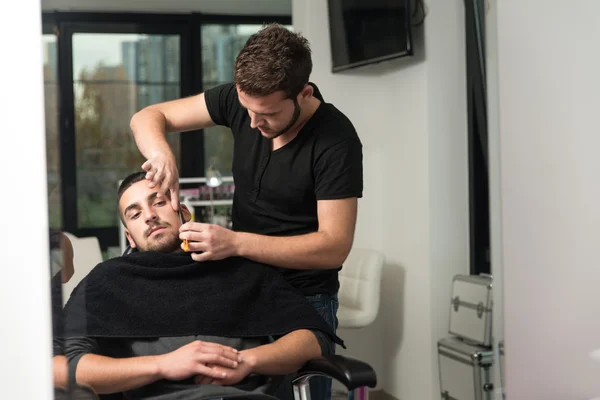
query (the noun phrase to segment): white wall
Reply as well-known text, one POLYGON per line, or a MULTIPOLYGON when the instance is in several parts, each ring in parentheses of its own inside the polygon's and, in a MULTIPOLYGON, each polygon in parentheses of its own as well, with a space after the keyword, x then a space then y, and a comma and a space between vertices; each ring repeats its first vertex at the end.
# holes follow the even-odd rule
POLYGON ((101 0, 42 0, 42 9, 46 11, 58 10, 63 11, 100 11, 133 12, 161 12, 172 13, 201 12, 209 14, 259 15, 291 15, 291 0, 285 0, 101 0))
POLYGON ((500 157, 501 215, 501 234, 504 287, 504 329, 507 353, 507 399, 585 399, 600 395, 600 365, 592 362, 588 356, 589 351, 600 347, 600 270, 598 261, 600 214, 600 169, 598 119, 600 107, 600 54, 598 48, 600 33, 600 2, 593 0, 552 1, 544 0, 523 0, 518 1, 497 1, 499 128, 495 132, 499 137, 497 151, 500 157))
POLYGON ((0 159, 0 169, 3 173, 3 194, 0 200, 2 212, 2 232, 0 243, 2 277, 0 281, 0 318, 1 322, 0 343, 4 344, 0 358, 0 398, 5 399, 31 399, 48 400, 52 398, 51 364, 50 293, 50 273, 48 245, 48 229, 43 99, 41 25, 39 0, 22 0, 11 5, 10 16, 0 26, 0 43, 5 54, 21 54, 16 62, 0 62, 0 76, 4 77, 0 111, 3 129, 2 152, 0 159), (18 40, 14 39, 18 31, 18 40))
MULTIPOLYGON (((376 367, 382 388, 401 400, 438 399, 439 395, 435 342, 447 334, 451 278, 454 273, 468 273, 468 249, 466 105, 463 1, 459 0, 428 0, 429 14, 423 29, 418 30, 415 38, 417 57, 397 60, 336 74, 331 73, 330 53, 326 2, 321 0, 294 0, 292 6, 294 29, 303 33, 312 43, 314 70, 311 78, 320 88, 326 99, 348 115, 359 132, 364 148, 364 166, 365 196, 360 202, 355 246, 380 249, 386 255, 380 316, 375 326, 365 332, 361 342, 372 346, 372 355, 366 359, 376 367), (382 342, 382 354, 377 354, 382 342)), ((339 332, 342 337, 350 336, 349 345, 353 345, 357 332, 339 332)), ((356 351, 361 357, 366 351, 356 351)))

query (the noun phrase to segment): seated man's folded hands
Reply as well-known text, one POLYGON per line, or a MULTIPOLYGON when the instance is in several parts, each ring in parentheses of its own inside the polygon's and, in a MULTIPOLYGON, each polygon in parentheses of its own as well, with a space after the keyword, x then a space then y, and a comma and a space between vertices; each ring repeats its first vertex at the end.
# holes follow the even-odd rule
MULTIPOLYGON (((161 379, 166 379, 177 381, 199 376, 214 379, 227 379, 232 377, 238 366, 242 361, 242 356, 236 349, 215 343, 196 340, 176 350, 161 356, 156 356, 157 360, 158 373, 161 379)), ((237 383, 247 376, 249 372, 235 382, 233 383, 237 383)))
POLYGON ((241 351, 240 356, 241 361, 239 365, 232 368, 224 368, 223 365, 208 364, 217 371, 216 378, 214 374, 197 376, 194 382, 203 384, 230 385, 235 385, 251 373, 263 375, 276 375, 289 374, 298 370, 308 361, 322 355, 322 350, 316 337, 310 330, 297 330, 286 335, 272 343, 241 351), (225 376, 221 377, 217 376, 222 372, 225 376))

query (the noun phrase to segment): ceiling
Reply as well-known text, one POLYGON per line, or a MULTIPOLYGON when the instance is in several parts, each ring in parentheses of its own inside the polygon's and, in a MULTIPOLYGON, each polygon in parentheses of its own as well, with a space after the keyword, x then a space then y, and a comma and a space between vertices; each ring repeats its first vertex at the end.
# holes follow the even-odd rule
POLYGON ((88 12, 99 11, 130 12, 152 12, 173 13, 200 12, 208 14, 253 15, 291 15, 291 0, 41 0, 43 11, 84 11, 88 12))

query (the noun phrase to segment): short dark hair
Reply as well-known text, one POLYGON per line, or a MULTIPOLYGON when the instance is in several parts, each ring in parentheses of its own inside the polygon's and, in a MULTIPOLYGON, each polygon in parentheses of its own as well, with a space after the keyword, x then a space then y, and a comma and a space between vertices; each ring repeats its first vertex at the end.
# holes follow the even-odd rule
POLYGON ((257 97, 269 95, 278 91, 283 91, 288 98, 295 98, 308 82, 312 69, 311 49, 308 40, 298 33, 292 32, 279 24, 268 24, 249 38, 237 57, 235 62, 234 81, 241 91, 251 96, 257 97))
POLYGON ((145 171, 139 171, 141 172, 136 172, 129 175, 125 178, 123 180, 119 186, 117 193, 117 209, 119 213, 119 216, 123 224, 126 225, 122 214, 120 210, 120 200, 124 192, 130 187, 134 184, 141 181, 145 179, 146 173, 145 171))

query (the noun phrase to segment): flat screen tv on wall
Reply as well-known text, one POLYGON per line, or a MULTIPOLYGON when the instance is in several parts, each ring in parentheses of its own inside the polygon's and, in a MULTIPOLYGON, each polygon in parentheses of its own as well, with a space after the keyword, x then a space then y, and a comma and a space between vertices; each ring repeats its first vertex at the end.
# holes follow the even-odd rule
POLYGON ((332 71, 335 72, 396 58, 413 55, 411 6, 412 0, 328 0, 328 11, 332 60, 332 71))

